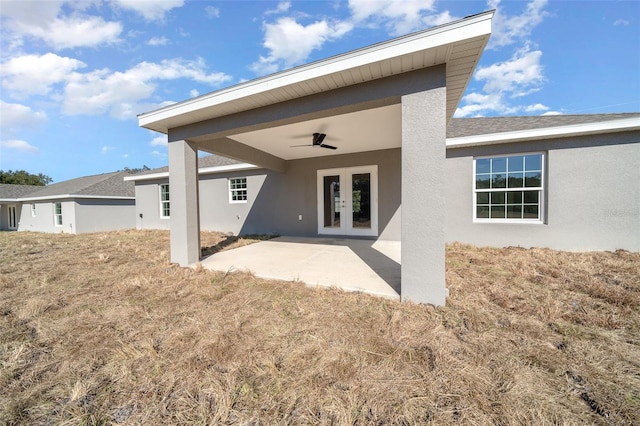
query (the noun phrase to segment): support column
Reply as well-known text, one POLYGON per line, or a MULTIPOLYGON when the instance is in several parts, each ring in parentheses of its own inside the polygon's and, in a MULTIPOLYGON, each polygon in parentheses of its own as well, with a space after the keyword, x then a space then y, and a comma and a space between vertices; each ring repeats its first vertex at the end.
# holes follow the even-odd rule
POLYGON ((447 293, 445 282, 445 199, 444 181, 446 150, 446 89, 443 82, 442 86, 425 91, 402 96, 402 167, 401 190, 402 195, 401 296, 402 300, 439 305, 444 305, 447 293))
POLYGON ((186 266, 200 261, 200 230, 197 149, 196 144, 181 140, 168 142, 169 162, 170 217, 170 246, 171 262, 177 263, 181 266, 186 266))

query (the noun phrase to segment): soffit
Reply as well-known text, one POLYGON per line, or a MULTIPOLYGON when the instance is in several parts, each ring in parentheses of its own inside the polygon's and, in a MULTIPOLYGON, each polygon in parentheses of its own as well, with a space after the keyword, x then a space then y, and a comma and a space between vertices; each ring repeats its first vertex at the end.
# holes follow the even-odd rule
POLYGON ((290 160, 322 156, 338 155, 401 147, 401 106, 397 104, 388 106, 312 120, 229 136, 228 138, 257 149, 268 151, 269 153, 285 160, 290 160), (311 146, 312 140, 312 134, 318 132, 327 134, 323 143, 335 146, 336 150, 311 146))

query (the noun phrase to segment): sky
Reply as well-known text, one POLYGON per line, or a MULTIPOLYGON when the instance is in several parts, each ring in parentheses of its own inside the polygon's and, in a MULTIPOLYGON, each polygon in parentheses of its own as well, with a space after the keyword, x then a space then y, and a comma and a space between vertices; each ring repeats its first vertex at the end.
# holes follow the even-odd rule
POLYGON ((138 127, 138 114, 311 61, 319 60, 495 8, 492 36, 454 116, 459 117, 640 112, 640 1, 475 0, 471 1, 399 0, 258 1, 118 0, 25 0, 0 2, 0 169, 43 173, 58 182, 72 178, 130 168, 165 166, 167 162, 167 136, 138 127))

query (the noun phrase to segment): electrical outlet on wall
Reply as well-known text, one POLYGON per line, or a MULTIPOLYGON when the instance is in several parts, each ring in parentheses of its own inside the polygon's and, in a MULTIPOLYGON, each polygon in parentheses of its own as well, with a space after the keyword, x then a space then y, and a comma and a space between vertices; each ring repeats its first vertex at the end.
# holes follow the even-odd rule
POLYGON ((299 214, 298 216, 298 220, 301 221, 303 220, 303 218, 302 214, 299 214))

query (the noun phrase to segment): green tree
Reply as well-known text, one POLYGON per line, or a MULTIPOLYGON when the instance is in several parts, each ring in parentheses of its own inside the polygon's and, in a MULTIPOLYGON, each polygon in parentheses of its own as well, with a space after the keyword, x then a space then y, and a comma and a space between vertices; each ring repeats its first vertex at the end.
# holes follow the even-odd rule
POLYGON ((148 166, 144 165, 143 166, 142 168, 133 168, 125 167, 125 168, 121 170, 129 173, 132 174, 133 174, 145 171, 151 170, 148 166))
POLYGON ((44 186, 54 181, 52 178, 46 175, 41 173, 37 174, 31 174, 23 170, 18 170, 14 171, 10 170, 6 171, 0 170, 0 183, 7 184, 20 184, 25 185, 44 186))

